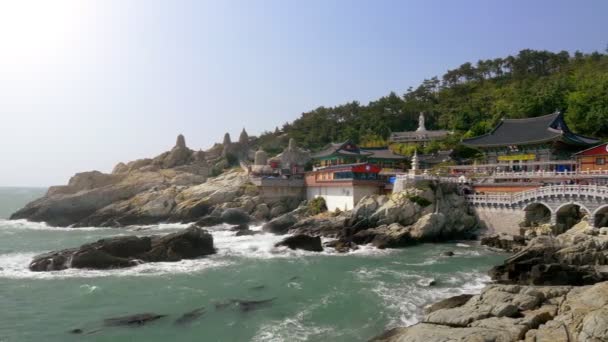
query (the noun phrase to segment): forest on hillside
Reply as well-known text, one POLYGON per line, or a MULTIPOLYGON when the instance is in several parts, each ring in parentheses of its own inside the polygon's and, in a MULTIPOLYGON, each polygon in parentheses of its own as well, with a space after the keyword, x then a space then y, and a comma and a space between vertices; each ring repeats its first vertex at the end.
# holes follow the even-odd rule
POLYGON ((287 123, 273 132, 266 132, 261 135, 259 142, 268 152, 278 151, 285 143, 285 138, 295 138, 299 145, 314 151, 331 142, 343 141, 349 139, 366 146, 377 146, 385 144, 391 131, 416 130, 419 112, 426 112, 427 129, 447 129, 455 132, 448 140, 431 148, 453 147, 462 138, 484 134, 493 128, 501 118, 521 118, 538 116, 552 113, 558 110, 562 111, 571 129, 578 133, 608 139, 608 50, 604 53, 559 52, 541 51, 526 49, 513 56, 465 63, 441 76, 424 80, 418 87, 410 88, 402 95, 393 92, 366 105, 355 101, 332 107, 320 107, 305 113, 291 123, 287 123))

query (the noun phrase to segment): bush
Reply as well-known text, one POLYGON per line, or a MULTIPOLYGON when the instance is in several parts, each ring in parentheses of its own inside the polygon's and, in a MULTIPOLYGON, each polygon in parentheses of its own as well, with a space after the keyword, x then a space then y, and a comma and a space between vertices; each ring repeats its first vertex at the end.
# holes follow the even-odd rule
POLYGON ((425 198, 415 195, 413 196, 408 196, 408 198, 410 201, 415 203, 422 207, 426 207, 433 203, 432 202, 425 198))
POLYGON ((327 208, 325 200, 323 197, 316 197, 308 202, 308 210, 309 214, 314 215, 320 214, 321 213, 327 211, 327 208))

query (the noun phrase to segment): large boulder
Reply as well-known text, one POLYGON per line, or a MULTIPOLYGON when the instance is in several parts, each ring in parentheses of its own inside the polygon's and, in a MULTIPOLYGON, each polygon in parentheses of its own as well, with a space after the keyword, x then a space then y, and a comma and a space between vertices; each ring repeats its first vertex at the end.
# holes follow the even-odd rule
POLYGON ((524 237, 519 235, 513 235, 505 233, 492 234, 494 235, 485 236, 481 238, 481 244, 486 246, 503 250, 511 252, 516 252, 521 250, 526 246, 526 242, 524 237))
POLYGON ((352 236, 352 241, 358 244, 365 244, 370 243, 378 248, 396 248, 410 245, 414 242, 410 233, 410 227, 405 227, 396 222, 390 225, 384 225, 374 228, 366 229, 358 232, 352 236))
POLYGON ((251 220, 250 216, 247 213, 240 209, 234 208, 229 208, 222 212, 220 218, 222 222, 235 225, 246 224, 250 222, 251 220))
POLYGON ((292 213, 288 213, 271 220, 262 226, 262 230, 272 233, 277 234, 282 234, 286 233, 288 229, 295 225, 299 221, 292 213))
POLYGON ((212 236, 207 232, 197 227, 191 227, 180 231, 160 237, 154 236, 139 237, 135 236, 121 236, 103 239, 74 248, 42 254, 35 257, 28 267, 33 271, 55 271, 70 268, 108 269, 129 267, 145 262, 172 261, 195 258, 215 253, 212 236))
POLYGON ((300 249, 309 251, 320 252, 324 250, 321 243, 321 238, 317 236, 315 237, 301 234, 297 235, 290 236, 275 244, 276 247, 285 246, 291 249, 300 249))
POLYGON ((556 237, 548 236, 540 236, 530 241, 527 247, 505 260, 503 264, 493 267, 490 274, 494 280, 503 283, 546 285, 586 285, 608 280, 608 236, 594 236, 585 233, 590 229, 588 223, 583 221, 565 233, 556 237))

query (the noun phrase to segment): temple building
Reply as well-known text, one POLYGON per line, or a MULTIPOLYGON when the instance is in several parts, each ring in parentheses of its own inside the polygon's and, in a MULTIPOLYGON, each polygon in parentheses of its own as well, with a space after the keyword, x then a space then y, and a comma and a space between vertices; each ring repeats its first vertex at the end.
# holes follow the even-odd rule
POLYGON ((306 187, 306 198, 309 200, 319 197, 324 198, 329 211, 342 210, 351 210, 364 196, 384 193, 387 183, 383 180, 379 174, 381 170, 379 166, 366 163, 357 163, 355 164, 344 164, 328 166, 318 170, 306 173, 305 181, 306 187))
POLYGON ((482 151, 484 158, 485 167, 489 167, 496 171, 573 171, 576 167, 576 162, 572 158, 572 154, 597 144, 600 140, 573 133, 568 127, 561 112, 532 118, 520 119, 503 119, 490 133, 461 141, 464 145, 482 151))
POLYGON ((574 154, 577 164, 577 169, 582 172, 588 172, 593 173, 604 172, 608 173, 608 143, 604 143, 597 146, 592 147, 574 154))
POLYGON ((439 140, 444 138, 448 136, 450 132, 446 130, 428 130, 426 129, 424 113, 420 113, 418 127, 415 131, 395 132, 390 135, 389 141, 390 143, 421 144, 425 144, 431 141, 435 140, 439 140))
POLYGON ((320 151, 312 155, 314 169, 347 164, 366 163, 375 165, 383 169, 401 170, 405 169, 407 157, 396 154, 387 148, 361 148, 349 140, 345 142, 330 144, 320 151))

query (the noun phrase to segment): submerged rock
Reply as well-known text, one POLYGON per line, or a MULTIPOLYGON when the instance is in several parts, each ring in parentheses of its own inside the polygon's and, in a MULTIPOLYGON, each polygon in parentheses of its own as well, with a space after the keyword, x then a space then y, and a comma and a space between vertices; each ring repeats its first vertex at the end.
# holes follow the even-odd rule
POLYGON ((177 319, 174 323, 174 324, 179 325, 184 325, 192 323, 194 321, 202 316, 205 312, 205 308, 201 307, 185 313, 177 319))
POLYGON ((274 246, 285 246, 291 249, 300 249, 310 251, 319 252, 324 251, 321 242, 321 238, 317 236, 313 237, 306 235, 301 234, 299 235, 290 236, 279 242, 274 246))
POLYGON ((109 326, 141 326, 145 324, 159 319, 168 316, 160 314, 153 313, 140 313, 142 314, 137 314, 126 316, 110 318, 104 320, 104 325, 109 326))
POLYGON ((154 236, 139 237, 135 236, 122 236, 98 240, 97 242, 86 244, 79 247, 52 252, 35 256, 29 267, 31 271, 55 271, 70 268, 110 269, 134 266, 143 262, 176 261, 195 258, 215 253, 212 236, 203 229, 196 227, 191 227, 186 229, 160 237, 154 236))

